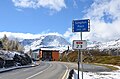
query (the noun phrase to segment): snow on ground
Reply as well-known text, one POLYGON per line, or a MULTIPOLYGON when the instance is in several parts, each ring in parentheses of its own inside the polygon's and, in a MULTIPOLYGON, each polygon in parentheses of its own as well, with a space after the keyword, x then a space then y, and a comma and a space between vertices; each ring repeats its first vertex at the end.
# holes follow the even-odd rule
MULTIPOLYGON (((110 72, 84 72, 83 75, 83 79, 120 79, 120 70, 120 66, 114 66, 118 68, 119 68, 119 70, 110 72)), ((72 79, 77 79, 77 73, 78 71, 76 69, 72 79)), ((80 78, 78 79, 81 79, 81 70, 80 73, 80 78)))
MULTIPOLYGON (((120 79, 120 69, 119 71, 109 72, 95 72, 97 73, 93 72, 95 73, 91 72, 84 72, 83 74, 83 78, 86 79, 120 79)), ((74 74, 72 79, 77 79, 77 73, 76 75, 77 71, 78 70, 75 70, 75 74, 74 74)), ((81 71, 80 73, 80 79, 81 79, 81 71)))

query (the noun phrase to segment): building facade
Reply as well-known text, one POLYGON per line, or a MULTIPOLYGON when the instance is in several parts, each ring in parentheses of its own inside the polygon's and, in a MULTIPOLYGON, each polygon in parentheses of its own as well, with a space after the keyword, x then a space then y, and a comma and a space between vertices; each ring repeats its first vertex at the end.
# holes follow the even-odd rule
POLYGON ((40 56, 42 60, 54 61, 58 61, 60 56, 59 54, 59 50, 58 49, 50 48, 41 48, 40 51, 40 56))

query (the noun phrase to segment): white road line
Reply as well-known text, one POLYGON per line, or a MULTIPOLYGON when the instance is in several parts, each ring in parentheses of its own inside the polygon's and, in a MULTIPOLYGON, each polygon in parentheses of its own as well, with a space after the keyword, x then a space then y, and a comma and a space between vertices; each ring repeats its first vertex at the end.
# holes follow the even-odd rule
POLYGON ((42 73, 51 67, 52 65, 50 63, 50 66, 44 70, 37 73, 33 75, 31 75, 31 76, 26 78, 26 79, 30 79, 42 73))
POLYGON ((65 64, 66 69, 67 68, 64 75, 63 75, 62 79, 67 79, 65 77, 67 76, 68 72, 69 71, 67 66, 65 64))

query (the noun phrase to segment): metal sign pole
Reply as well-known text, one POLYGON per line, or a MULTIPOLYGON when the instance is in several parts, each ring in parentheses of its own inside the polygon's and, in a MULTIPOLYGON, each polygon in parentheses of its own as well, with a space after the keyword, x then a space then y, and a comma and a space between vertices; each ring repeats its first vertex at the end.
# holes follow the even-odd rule
MULTIPOLYGON (((78 55, 78 79, 79 79, 79 75, 80 65, 80 57, 81 59, 81 70, 82 74, 81 72, 82 78, 83 79, 83 63, 82 54, 82 50, 81 52, 79 48, 78 55), (81 58, 80 55, 80 51, 81 53, 81 58)), ((80 39, 82 42, 82 32, 80 32, 80 39)), ((82 49, 82 46, 81 47, 82 49)))
POLYGON ((80 50, 79 48, 78 55, 78 79, 79 79, 79 75, 80 63, 80 50))
MULTIPOLYGON (((83 61, 82 50, 81 52, 81 73, 82 79, 83 79, 83 61)), ((81 38, 81 42, 82 40, 82 31, 80 34, 81 38)))
POLYGON ((75 41, 74 39, 73 43, 73 47, 74 49, 78 49, 78 79, 79 79, 79 72, 80 68, 79 70, 80 66, 80 60, 81 58, 81 70, 82 74, 80 75, 82 75, 82 79, 83 79, 83 58, 82 49, 86 49, 87 47, 87 42, 82 40, 82 36, 82 32, 89 32, 90 30, 90 20, 88 19, 84 19, 86 20, 73 20, 72 23, 72 31, 75 32, 80 32, 80 38, 81 40, 80 40, 75 41), (80 41, 83 43, 82 45, 80 42, 80 41), (81 57, 80 58, 80 53, 81 53, 81 57), (75 48, 75 46, 76 46, 76 47, 75 48))

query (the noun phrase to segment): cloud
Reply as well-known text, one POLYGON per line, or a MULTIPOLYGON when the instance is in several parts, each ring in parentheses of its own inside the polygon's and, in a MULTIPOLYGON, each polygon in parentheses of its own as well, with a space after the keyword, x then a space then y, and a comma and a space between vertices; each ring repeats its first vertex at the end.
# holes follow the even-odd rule
POLYGON ((104 41, 116 39, 118 39, 120 35, 120 28, 119 30, 120 26, 119 28, 120 22, 120 0, 94 0, 94 2, 91 6, 87 11, 86 16, 85 14, 84 18, 90 18, 91 22, 91 34, 92 34, 90 38, 92 40, 93 38, 93 41, 96 37, 98 38, 104 41), (97 36, 95 37, 92 36, 95 35, 97 36))
POLYGON ((73 29, 69 28, 68 29, 63 35, 64 37, 69 38, 72 34, 72 30, 73 29))
POLYGON ((12 38, 25 39, 37 38, 41 36, 40 34, 36 34, 24 33, 18 33, 6 32, 0 32, 0 37, 1 39, 4 35, 5 34, 8 36, 6 37, 12 38))
POLYGON ((29 8, 41 8, 41 7, 50 9, 51 10, 59 11, 63 8, 66 8, 66 5, 64 0, 12 0, 12 1, 16 7, 29 8))
POLYGON ((63 35, 59 33, 55 32, 51 32, 53 33, 41 34, 44 35, 53 35, 62 36, 63 38, 63 35))
MULTIPOLYGON (((83 39, 87 39, 86 40, 88 39, 92 41, 102 41, 100 42, 104 41, 102 42, 118 39, 120 39, 120 0, 94 0, 94 1, 90 7, 91 8, 87 9, 85 15, 84 14, 83 19, 90 19, 90 32, 83 33, 83 39)), ((68 36, 70 38, 70 42, 72 42, 72 40, 76 39, 80 39, 77 37, 81 36, 77 33, 75 33, 73 34, 70 30, 69 28, 65 33, 64 35, 67 39, 68 36)))
MULTIPOLYGON (((68 30, 63 34, 64 38, 68 39, 68 40, 72 45, 73 40, 81 40, 80 33, 76 32, 73 33, 72 30, 72 28, 68 28, 68 30)), ((89 39, 89 35, 91 35, 87 32, 85 33, 84 31, 82 39, 84 40, 89 39)))
POLYGON ((0 32, 0 38, 1 38, 6 34, 7 37, 11 39, 16 39, 14 38, 21 39, 31 39, 40 38, 40 36, 44 36, 43 35, 45 36, 48 35, 52 35, 63 36, 60 34, 55 32, 53 33, 44 33, 38 34, 24 33, 20 33, 6 32, 0 32))

